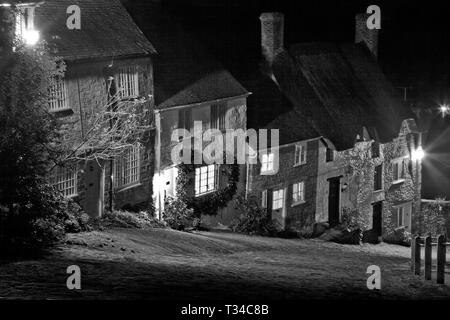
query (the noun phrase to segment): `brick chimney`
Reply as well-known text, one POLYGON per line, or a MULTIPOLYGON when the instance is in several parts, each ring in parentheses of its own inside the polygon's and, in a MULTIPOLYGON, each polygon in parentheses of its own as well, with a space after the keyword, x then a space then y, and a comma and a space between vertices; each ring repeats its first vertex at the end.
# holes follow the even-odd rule
POLYGON ((367 19, 371 16, 368 14, 362 13, 356 15, 355 20, 356 20, 355 27, 355 43, 364 42, 376 59, 378 56, 378 29, 368 29, 367 24, 367 19))
POLYGON ((265 61, 270 68, 276 55, 284 49, 284 14, 277 12, 268 12, 260 14, 261 28, 261 40, 262 54, 265 61))

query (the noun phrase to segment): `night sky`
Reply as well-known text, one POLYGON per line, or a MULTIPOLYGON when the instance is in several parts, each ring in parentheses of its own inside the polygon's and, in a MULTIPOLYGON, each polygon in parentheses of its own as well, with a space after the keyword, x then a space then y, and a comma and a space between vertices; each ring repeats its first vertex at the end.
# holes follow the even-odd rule
MULTIPOLYGON (((382 19, 379 43, 379 63, 386 74, 396 87, 408 87, 407 96, 409 104, 415 109, 429 110, 421 113, 421 126, 427 137, 425 149, 430 155, 424 163, 424 179, 423 198, 433 198, 440 194, 450 198, 450 160, 450 136, 447 128, 450 128, 449 116, 444 120, 436 111, 440 103, 450 103, 450 32, 450 1, 440 3, 404 1, 368 1, 340 0, 330 1, 316 0, 307 2, 295 0, 161 0, 161 6, 204 43, 209 51, 231 72, 240 80, 245 80, 246 76, 258 68, 260 60, 260 26, 259 15, 266 11, 279 11, 285 13, 285 46, 299 42, 319 41, 348 42, 354 41, 354 17, 356 13, 365 12, 368 6, 374 4, 380 6, 382 19)), ((133 16, 134 5, 145 0, 122 0, 133 16)))

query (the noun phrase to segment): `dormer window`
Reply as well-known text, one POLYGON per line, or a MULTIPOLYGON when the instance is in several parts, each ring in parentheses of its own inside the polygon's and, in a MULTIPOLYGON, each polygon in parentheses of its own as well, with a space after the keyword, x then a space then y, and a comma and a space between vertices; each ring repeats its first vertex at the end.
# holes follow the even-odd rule
POLYGON ((15 35, 17 39, 22 41, 28 45, 35 45, 39 40, 40 36, 38 31, 34 29, 35 6, 19 6, 15 18, 15 35))

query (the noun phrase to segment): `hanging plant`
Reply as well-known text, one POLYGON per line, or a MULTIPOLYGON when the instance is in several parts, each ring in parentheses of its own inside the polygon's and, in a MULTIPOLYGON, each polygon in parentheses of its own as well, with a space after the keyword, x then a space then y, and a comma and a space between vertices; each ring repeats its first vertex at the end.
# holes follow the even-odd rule
MULTIPOLYGON (((203 166, 207 164, 198 165, 192 164, 182 164, 178 167, 179 171, 177 181, 176 193, 178 198, 185 202, 188 207, 193 209, 196 216, 200 217, 202 215, 216 215, 219 209, 227 206, 228 202, 232 200, 237 190, 237 184, 239 181, 239 166, 234 158, 233 164, 220 164, 219 179, 224 176, 227 178, 227 185, 212 192, 204 195, 198 196, 188 194, 187 190, 192 185, 195 178, 195 169, 203 166)), ((226 155, 222 158, 226 160, 226 155)))

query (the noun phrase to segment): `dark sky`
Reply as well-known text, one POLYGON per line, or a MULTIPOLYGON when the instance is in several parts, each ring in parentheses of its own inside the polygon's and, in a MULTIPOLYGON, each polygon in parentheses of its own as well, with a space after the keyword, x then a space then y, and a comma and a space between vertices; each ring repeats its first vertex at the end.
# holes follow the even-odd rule
MULTIPOLYGON (((385 73, 396 86, 410 87, 408 93, 409 103, 417 107, 435 110, 439 104, 450 102, 450 1, 435 3, 423 1, 373 1, 339 0, 329 1, 317 0, 311 1, 293 0, 161 0, 162 8, 171 14, 206 45, 211 54, 221 61, 239 80, 245 80, 246 75, 257 69, 260 61, 260 22, 258 18, 261 13, 267 11, 279 11, 285 13, 285 46, 298 42, 318 41, 349 42, 354 41, 354 17, 356 13, 365 12, 368 6, 374 4, 380 6, 382 19, 379 48, 379 62, 385 73)), ((427 141, 426 150, 430 156, 424 163, 424 197, 431 198, 438 194, 446 194, 450 199, 450 160, 450 123, 448 117, 443 119, 433 111, 427 115, 423 130, 432 140, 427 141)), ((153 0, 122 0, 132 13, 136 3, 153 0)))

